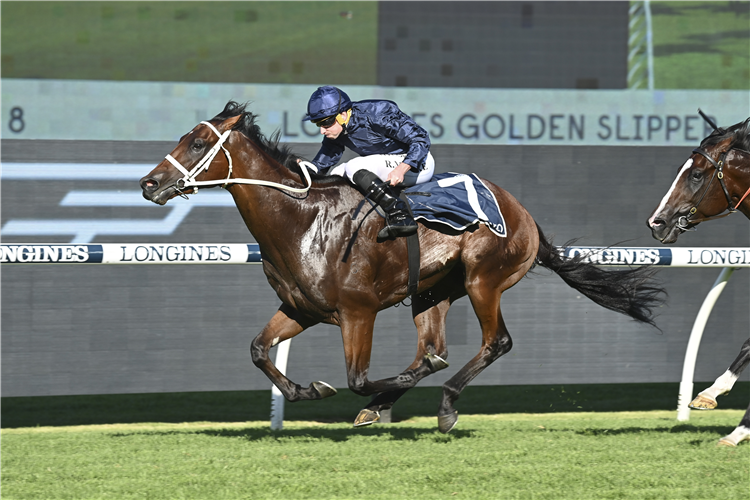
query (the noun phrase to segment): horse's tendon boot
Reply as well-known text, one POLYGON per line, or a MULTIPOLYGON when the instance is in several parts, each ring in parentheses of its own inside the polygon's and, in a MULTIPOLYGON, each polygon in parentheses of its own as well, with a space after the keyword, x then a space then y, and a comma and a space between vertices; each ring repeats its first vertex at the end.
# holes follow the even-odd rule
POLYGON ((355 419, 353 426, 358 427, 370 425, 379 421, 380 419, 380 412, 371 410, 365 408, 361 410, 355 419))

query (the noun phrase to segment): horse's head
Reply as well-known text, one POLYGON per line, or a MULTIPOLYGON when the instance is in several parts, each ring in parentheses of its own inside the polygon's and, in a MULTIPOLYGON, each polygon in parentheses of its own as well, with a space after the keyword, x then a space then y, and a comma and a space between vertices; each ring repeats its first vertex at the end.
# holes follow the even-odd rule
POLYGON ((147 175, 140 180, 143 197, 162 206, 175 196, 195 193, 200 185, 220 185, 214 181, 228 178, 231 174, 231 157, 224 146, 233 128, 243 114, 239 114, 228 118, 221 118, 222 114, 209 121, 202 122, 186 135, 181 138, 176 148, 147 175), (223 150, 225 155, 217 155, 223 150), (213 164, 215 168, 209 169, 213 164))
POLYGON ((647 222, 654 238, 666 244, 675 242, 680 234, 695 227, 700 222, 714 218, 726 210, 734 211, 735 205, 747 188, 748 169, 750 168, 750 153, 746 152, 750 125, 750 118, 726 130, 718 128, 701 143, 678 171, 677 175, 670 188, 650 217, 647 222))

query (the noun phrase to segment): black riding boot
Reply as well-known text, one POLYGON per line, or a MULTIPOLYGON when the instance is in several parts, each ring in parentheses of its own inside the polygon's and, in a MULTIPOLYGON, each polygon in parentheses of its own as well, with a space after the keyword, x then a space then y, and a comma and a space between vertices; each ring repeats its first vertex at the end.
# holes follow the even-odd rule
POLYGON ((384 184, 375 174, 363 169, 356 172, 353 177, 353 181, 365 196, 380 206, 386 213, 386 226, 378 234, 378 239, 382 240, 402 236, 408 236, 417 232, 417 224, 412 217, 405 202, 396 196, 394 194, 388 185, 384 184))

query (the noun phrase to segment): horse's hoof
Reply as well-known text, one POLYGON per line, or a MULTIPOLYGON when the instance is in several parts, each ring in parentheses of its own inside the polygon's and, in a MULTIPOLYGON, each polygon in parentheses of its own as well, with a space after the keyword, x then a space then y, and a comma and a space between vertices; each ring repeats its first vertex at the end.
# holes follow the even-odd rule
POLYGON ((717 407, 717 401, 709 397, 700 394, 688 405, 690 409, 707 410, 713 409, 717 407))
POLYGON ((454 428, 458 421, 458 412, 454 411, 453 413, 446 415, 438 416, 438 430, 442 433, 448 433, 454 428))
POLYGON ((717 444, 717 446, 732 447, 736 447, 742 442, 746 441, 750 441, 750 432, 746 427, 742 426, 738 426, 733 432, 728 435, 721 438, 717 444))
POLYGON ((434 354, 429 353, 425 355, 425 360, 430 367, 433 373, 446 368, 450 365, 446 361, 439 356, 434 354))
POLYGON ((337 394, 337 390, 330 385, 321 381, 317 381, 312 383, 313 388, 319 393, 321 397, 320 399, 326 398, 337 394))
POLYGON ((353 426, 358 427, 370 425, 379 421, 380 419, 380 414, 378 411, 374 411, 367 409, 362 409, 359 413, 355 419, 353 426))

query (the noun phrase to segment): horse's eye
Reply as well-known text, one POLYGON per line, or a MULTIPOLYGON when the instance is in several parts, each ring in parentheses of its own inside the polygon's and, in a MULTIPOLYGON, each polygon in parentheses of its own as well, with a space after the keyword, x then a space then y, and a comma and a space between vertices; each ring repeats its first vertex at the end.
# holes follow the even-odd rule
POLYGON ((699 171, 695 171, 691 173, 691 179, 695 181, 700 181, 702 178, 702 173, 699 171))
POLYGON ((197 139, 192 143, 191 147, 194 152, 199 152, 203 149, 205 145, 205 141, 201 139, 197 139))

